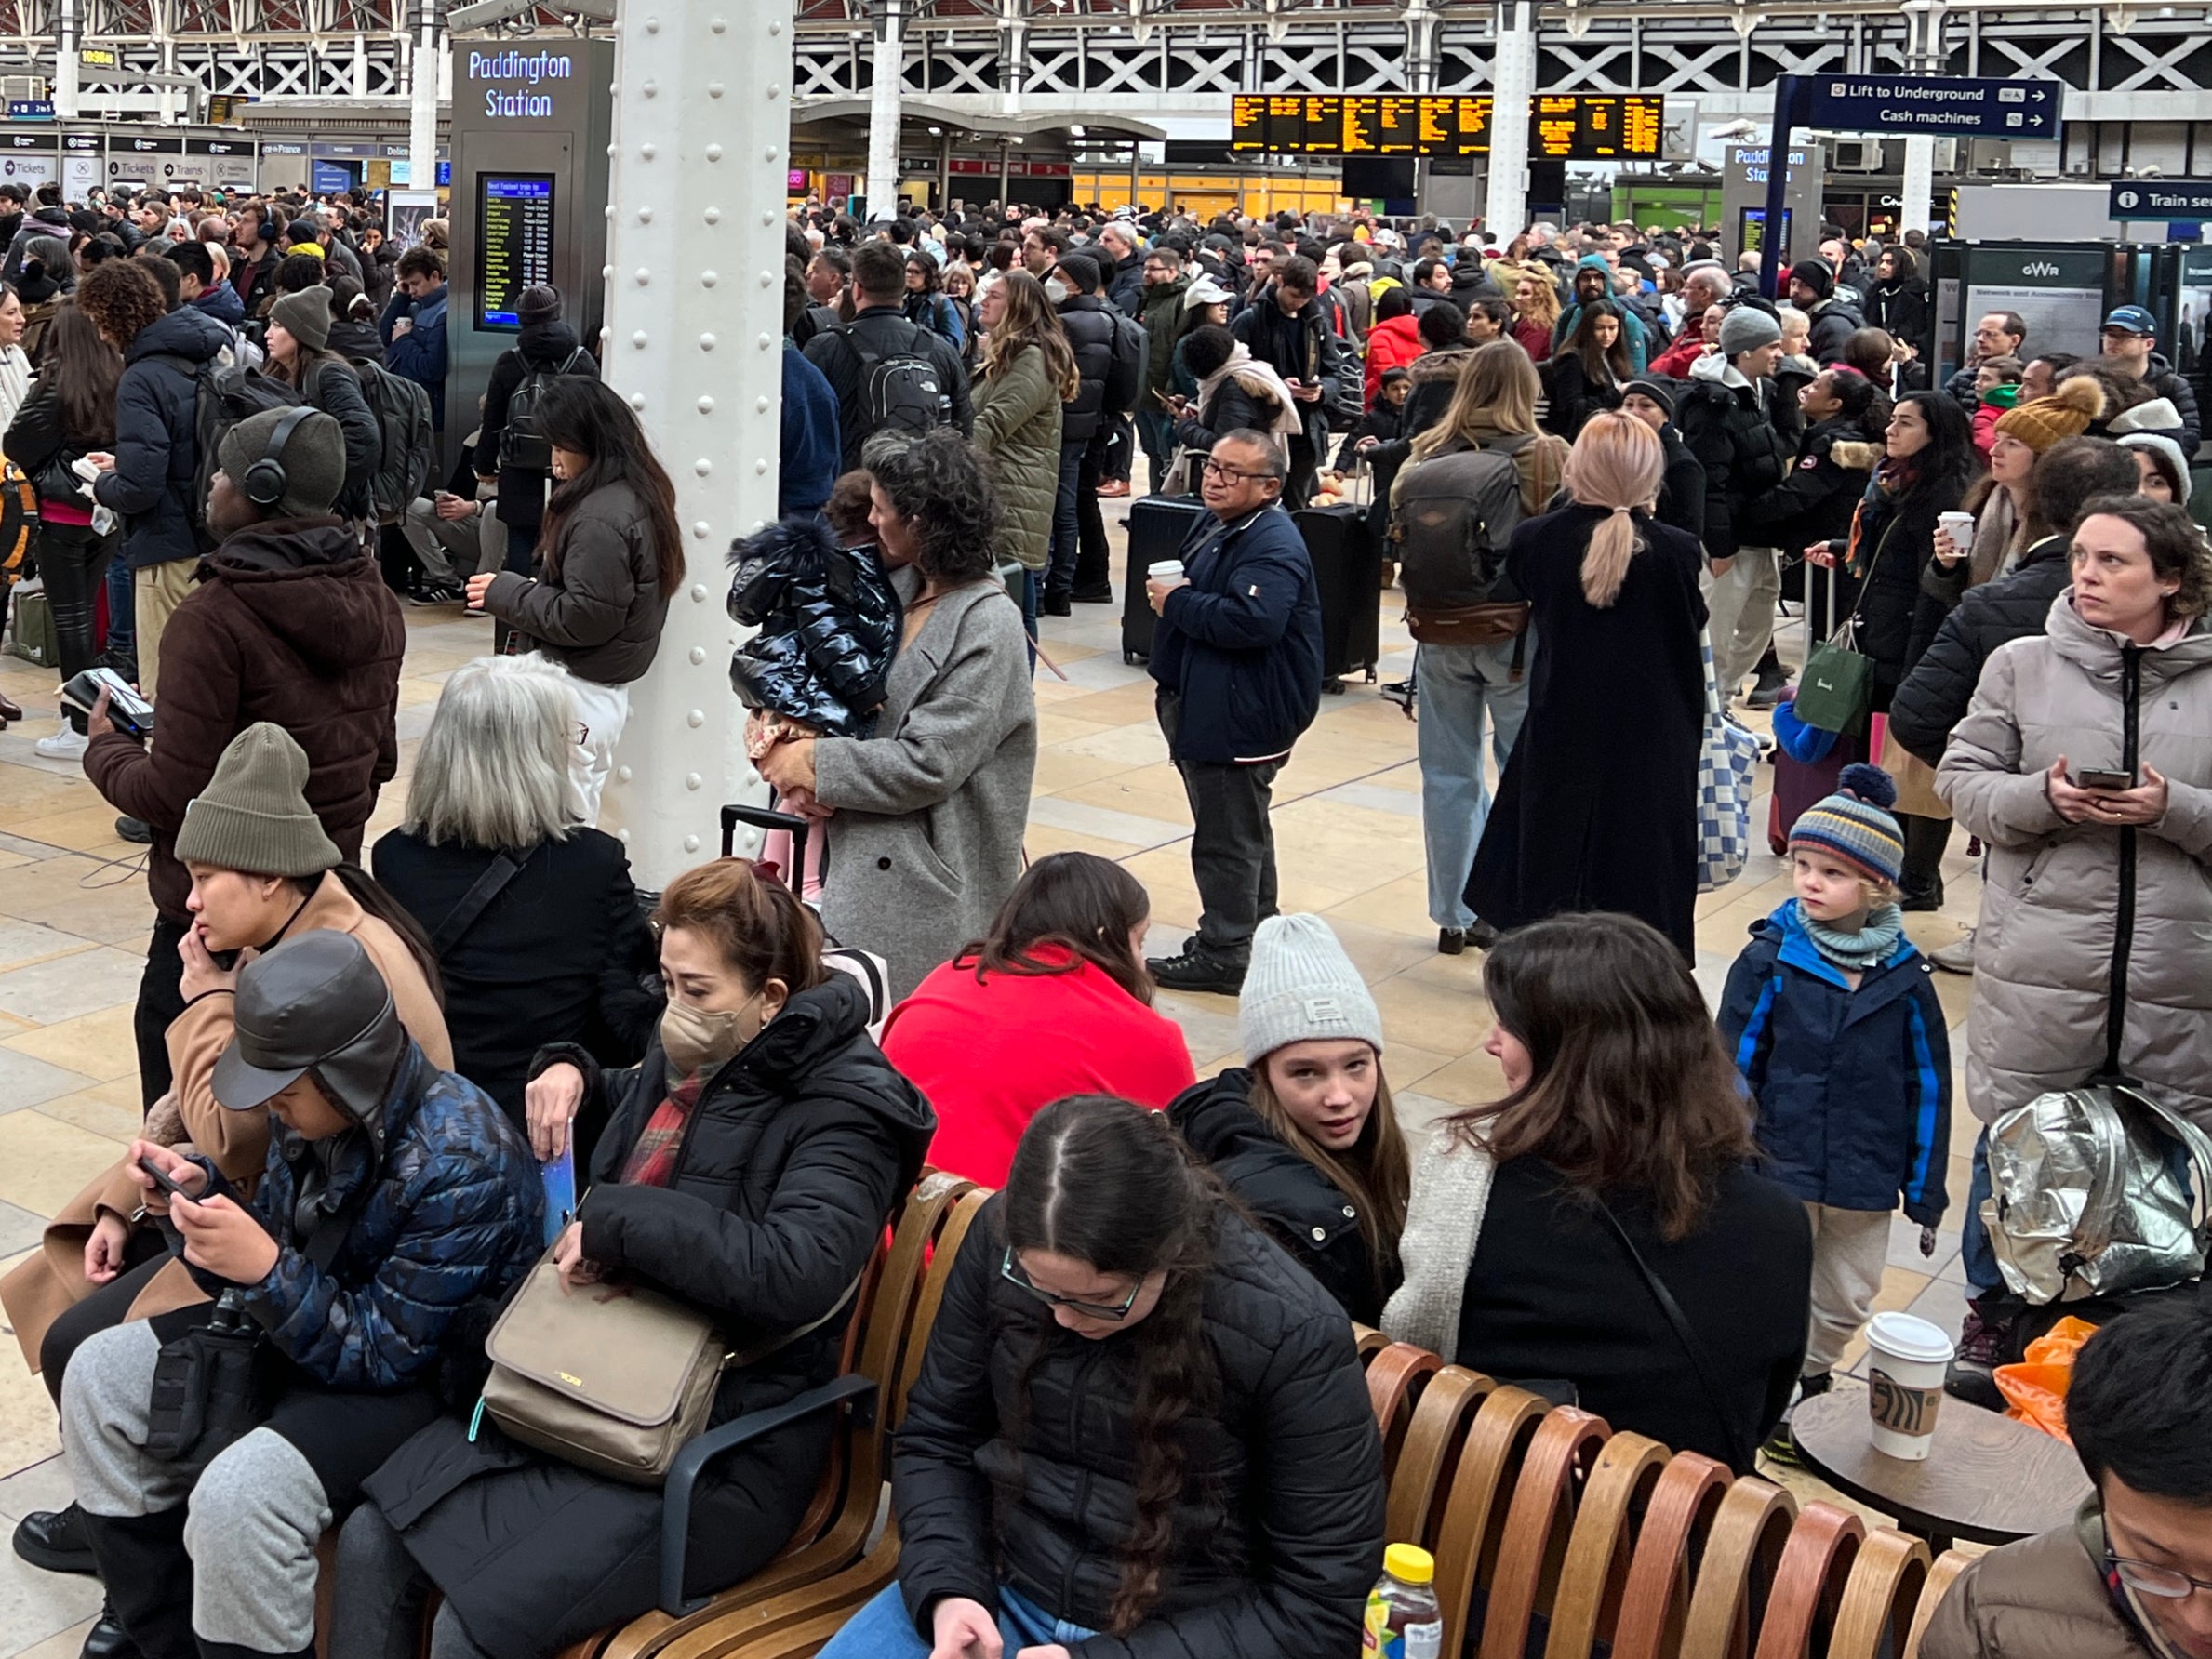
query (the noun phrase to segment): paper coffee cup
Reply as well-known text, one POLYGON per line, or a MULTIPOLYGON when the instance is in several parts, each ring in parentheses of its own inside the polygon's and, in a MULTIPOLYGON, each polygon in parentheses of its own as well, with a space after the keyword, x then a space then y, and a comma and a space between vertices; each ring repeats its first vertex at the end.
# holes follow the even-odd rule
POLYGON ((1973 513, 1963 511, 1949 511, 1939 514, 1938 525, 1948 534, 1957 549, 1964 554, 1971 550, 1976 521, 1973 513))
POLYGON ((1184 565, 1180 560, 1167 560, 1152 564, 1148 567, 1148 577, 1156 580, 1173 580, 1184 577, 1184 565))
POLYGON ((1877 1451, 1903 1460, 1923 1461, 1928 1456, 1948 1366, 1956 1352, 1952 1339, 1937 1325, 1907 1313, 1888 1312, 1874 1315, 1866 1327, 1872 1446, 1877 1451))

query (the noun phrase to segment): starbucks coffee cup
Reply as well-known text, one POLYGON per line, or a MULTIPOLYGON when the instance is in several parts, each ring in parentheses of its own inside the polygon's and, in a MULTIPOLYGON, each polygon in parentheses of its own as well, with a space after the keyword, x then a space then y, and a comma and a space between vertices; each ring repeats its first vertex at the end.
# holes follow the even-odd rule
POLYGON ((1907 1313, 1888 1312, 1874 1315, 1866 1327, 1872 1446, 1876 1451, 1906 1461, 1925 1460, 1929 1454, 1947 1368, 1956 1350, 1951 1338, 1937 1325, 1907 1313))
POLYGON ((1147 570, 1148 577, 1153 580, 1172 581, 1184 577, 1184 564, 1179 559, 1156 562, 1150 564, 1147 570))

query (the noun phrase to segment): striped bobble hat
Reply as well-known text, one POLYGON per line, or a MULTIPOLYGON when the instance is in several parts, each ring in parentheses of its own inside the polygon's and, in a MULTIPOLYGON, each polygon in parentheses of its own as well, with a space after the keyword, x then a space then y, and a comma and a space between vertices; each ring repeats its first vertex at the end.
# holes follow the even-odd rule
POLYGON ((1838 776, 1839 790, 1803 813, 1790 832, 1787 844, 1792 853, 1802 847, 1827 853, 1868 877, 1895 886, 1899 878, 1904 849, 1901 829, 1888 809, 1898 797, 1893 780, 1881 768, 1861 763, 1846 766, 1838 776))

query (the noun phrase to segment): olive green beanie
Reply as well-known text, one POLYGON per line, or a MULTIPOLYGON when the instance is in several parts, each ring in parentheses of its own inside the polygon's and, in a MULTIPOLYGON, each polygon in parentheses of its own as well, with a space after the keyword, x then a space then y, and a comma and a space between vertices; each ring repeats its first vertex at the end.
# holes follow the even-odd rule
POLYGON ((324 872, 340 864, 342 856, 304 798, 311 766, 303 750, 284 727, 260 722, 245 729, 226 746, 207 786, 187 806, 184 822, 176 838, 174 855, 179 861, 267 876, 301 877, 324 872))

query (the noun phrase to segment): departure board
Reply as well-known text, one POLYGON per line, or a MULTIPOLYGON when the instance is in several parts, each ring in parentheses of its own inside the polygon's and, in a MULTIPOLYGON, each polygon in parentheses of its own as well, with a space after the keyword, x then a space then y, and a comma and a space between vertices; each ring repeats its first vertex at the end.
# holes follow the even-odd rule
POLYGON ((553 282, 553 179, 552 175, 479 174, 480 215, 476 254, 477 326, 483 329, 519 329, 519 299, 525 288, 553 282))
MULTIPOLYGON (((1491 96, 1359 94, 1355 95, 1237 95, 1233 98, 1231 149, 1237 152, 1296 154, 1458 156, 1486 153, 1490 150, 1491 96)), ((1529 150, 1533 157, 1569 160, 1656 159, 1661 154, 1664 100, 1659 94, 1557 94, 1531 100, 1529 150)))

